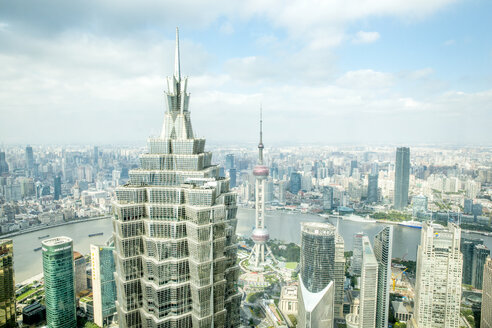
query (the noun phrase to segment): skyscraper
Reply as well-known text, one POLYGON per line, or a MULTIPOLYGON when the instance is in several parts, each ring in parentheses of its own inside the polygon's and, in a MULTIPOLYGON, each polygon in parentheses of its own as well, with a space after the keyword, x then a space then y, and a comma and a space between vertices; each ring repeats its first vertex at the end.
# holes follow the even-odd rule
POLYGON ((389 299, 391 276, 391 264, 393 240, 393 226, 387 226, 380 231, 374 238, 374 254, 378 263, 378 272, 377 295, 376 327, 377 328, 384 328, 388 327, 389 305, 389 299))
POLYGON ((335 277, 338 277, 338 266, 342 263, 338 261, 337 243, 337 238, 341 238, 337 233, 335 227, 329 223, 307 222, 301 222, 301 248, 300 267, 299 310, 299 322, 306 325, 301 324, 300 327, 331 327, 327 325, 321 325, 325 323, 331 323, 335 314, 334 308, 336 303, 335 299, 337 294, 335 277), (308 313, 319 307, 323 307, 325 311, 314 320, 310 321, 306 319, 302 313, 308 313), (306 324, 311 322, 310 326, 306 324))
POLYGON ((475 271, 473 269, 473 262, 475 250, 475 247, 479 245, 483 245, 483 240, 481 239, 461 238, 460 246, 460 250, 463 255, 462 284, 472 285, 473 276, 475 275, 475 271))
POLYGON ((254 167, 253 174, 256 178, 255 207, 256 208, 255 215, 255 228, 252 233, 251 237, 255 244, 249 257, 254 269, 261 271, 265 268, 265 256, 270 255, 273 259, 273 255, 267 244, 269 237, 269 233, 265 226, 266 181, 269 174, 269 168, 263 164, 263 152, 264 146, 262 142, 262 126, 261 109, 260 111, 260 140, 258 145, 259 155, 258 165, 254 167))
POLYGON ((6 161, 5 152, 0 152, 0 177, 3 173, 4 174, 9 172, 9 167, 6 161))
POLYGON ((484 267, 487 258, 490 254, 490 250, 484 245, 477 245, 474 247, 474 251, 472 263, 472 286, 478 289, 482 289, 484 267))
POLYGON ((119 327, 168 327, 173 328, 204 327, 237 327, 239 323, 239 306, 241 297, 236 286, 239 269, 236 263, 237 246, 235 236, 237 204, 235 194, 229 190, 229 179, 219 177, 219 168, 211 163, 212 153, 204 151, 205 139, 194 137, 188 107, 187 78, 182 78, 180 72, 178 31, 176 30, 175 74, 168 81, 169 90, 166 94, 167 109, 161 136, 148 139, 149 152, 140 156, 141 168, 129 171, 129 183, 116 189, 115 216, 113 221, 115 249, 117 300, 116 304, 119 327))
POLYGON ((34 169, 34 160, 33 151, 32 147, 28 145, 25 150, 25 163, 27 171, 30 172, 34 169))
POLYGON ((226 156, 225 165, 225 169, 227 170, 231 170, 229 169, 235 168, 235 159, 234 154, 227 154, 226 156))
POLYGON ((99 151, 97 146, 94 146, 93 151, 93 163, 97 168, 99 157, 99 151))
POLYGON ((104 246, 92 245, 90 246, 91 256, 92 280, 93 300, 94 322, 101 327, 111 322, 116 312, 115 302, 116 300, 116 288, 114 276, 115 268, 114 255, 113 257, 114 247, 104 246))
POLYGON ((59 200, 61 197, 61 178, 62 177, 58 176, 54 178, 54 200, 59 200))
POLYGON ((492 258, 488 257, 486 261, 484 266, 483 277, 483 285, 482 302, 481 319, 481 323, 480 328, 492 328, 492 258))
POLYGON ((343 238, 338 232, 337 229, 335 239, 335 252, 334 271, 333 275, 334 285, 334 316, 337 318, 343 318, 343 309, 344 293, 345 271, 345 256, 344 252, 345 250, 344 246, 345 246, 343 238))
POLYGON ((327 186, 326 185, 323 189, 323 209, 326 210, 331 210, 333 207, 333 187, 327 186))
POLYGON ((0 327, 17 327, 16 318, 16 299, 14 278, 13 255, 13 244, 12 240, 0 240, 0 327))
POLYGON ((74 274, 73 251, 73 244, 72 239, 65 237, 57 237, 42 241, 44 283, 47 325, 51 328, 72 328, 76 327, 76 308, 75 297, 74 274))
POLYGON ((453 223, 449 223, 447 228, 430 222, 423 222, 420 245, 418 246, 414 319, 418 327, 457 328, 460 322, 461 283, 462 277, 462 255, 460 251, 460 245, 461 229, 453 223))
POLYGON ((410 149, 407 147, 398 147, 396 153, 395 175, 394 192, 394 209, 401 210, 408 205, 409 177, 410 171, 410 149))
POLYGON ((353 236, 353 253, 351 261, 350 271, 352 275, 359 276, 361 275, 362 257, 362 239, 364 235, 363 232, 359 232, 353 236))
POLYGON ((75 295, 88 288, 87 287, 87 282, 86 265, 86 261, 84 256, 78 252, 74 252, 74 270, 75 274, 74 278, 75 282, 75 295))
POLYGON ((290 192, 295 195, 301 190, 301 180, 302 178, 300 173, 298 172, 292 172, 290 176, 290 192))
POLYGON ((368 179, 368 183, 367 202, 370 203, 376 203, 378 200, 378 174, 369 174, 368 179))
POLYGON ((362 236, 362 256, 361 279, 360 299, 359 316, 360 328, 372 328, 376 327, 376 323, 378 287, 378 263, 375 256, 370 242, 368 236, 362 236))
POLYGON ((237 172, 235 168, 233 168, 229 169, 230 189, 236 187, 237 176, 237 172))

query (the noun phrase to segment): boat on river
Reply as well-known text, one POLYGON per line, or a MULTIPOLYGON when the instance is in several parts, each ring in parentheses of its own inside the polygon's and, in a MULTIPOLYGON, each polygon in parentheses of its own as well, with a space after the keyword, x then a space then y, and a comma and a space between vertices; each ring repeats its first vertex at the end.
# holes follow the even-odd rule
POLYGON ((399 223, 399 225, 414 228, 421 229, 422 227, 422 222, 418 221, 411 220, 409 221, 404 221, 399 223))
POLYGON ((89 237, 93 237, 102 235, 105 233, 102 232, 98 232, 100 233, 93 233, 88 235, 89 237))
POLYGON ((50 237, 50 236, 48 233, 47 235, 37 237, 39 238, 37 239, 42 239, 50 237))

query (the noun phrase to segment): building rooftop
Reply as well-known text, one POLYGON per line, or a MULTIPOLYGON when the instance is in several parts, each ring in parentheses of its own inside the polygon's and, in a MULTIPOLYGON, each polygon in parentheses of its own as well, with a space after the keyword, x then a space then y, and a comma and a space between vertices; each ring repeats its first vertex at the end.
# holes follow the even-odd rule
POLYGON ((46 246, 56 246, 71 242, 72 242, 72 240, 71 238, 62 236, 63 237, 57 237, 49 239, 42 241, 42 244, 46 246))

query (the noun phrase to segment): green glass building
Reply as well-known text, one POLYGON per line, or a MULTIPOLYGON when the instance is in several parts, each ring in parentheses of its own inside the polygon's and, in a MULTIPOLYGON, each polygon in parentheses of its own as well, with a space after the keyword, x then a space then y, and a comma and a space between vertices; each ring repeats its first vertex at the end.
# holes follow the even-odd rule
POLYGON ((65 237, 56 237, 42 242, 43 258, 44 285, 45 291, 46 312, 47 326, 50 328, 76 328, 76 312, 73 255, 73 242, 71 238, 65 237))
POLYGON ((16 327, 16 302, 14 283, 13 254, 13 244, 12 240, 0 240, 0 327, 16 327))
POLYGON ((102 327, 112 322, 116 314, 116 287, 114 275, 115 270, 114 251, 114 247, 106 246, 90 245, 91 253, 92 280, 93 300, 94 322, 98 325, 102 327))

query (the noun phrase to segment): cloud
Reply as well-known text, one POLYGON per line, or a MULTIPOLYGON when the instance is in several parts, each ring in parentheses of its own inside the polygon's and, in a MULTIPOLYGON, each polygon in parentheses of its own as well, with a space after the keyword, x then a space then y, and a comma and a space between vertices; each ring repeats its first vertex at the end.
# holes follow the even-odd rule
POLYGON ((230 35, 234 33, 234 29, 233 25, 229 22, 224 22, 220 27, 219 32, 225 35, 230 35))
POLYGON ((380 34, 377 32, 370 32, 360 31, 358 32, 357 32, 353 40, 353 43, 359 44, 362 43, 372 43, 380 39, 380 34))
POLYGON ((451 39, 446 41, 442 44, 445 46, 452 46, 456 44, 456 41, 453 39, 451 39))
POLYGON ((357 89, 378 89, 391 87, 394 83, 394 78, 392 74, 388 73, 379 72, 369 69, 362 70, 352 71, 347 72, 339 78, 337 80, 337 84, 346 87, 357 89))

